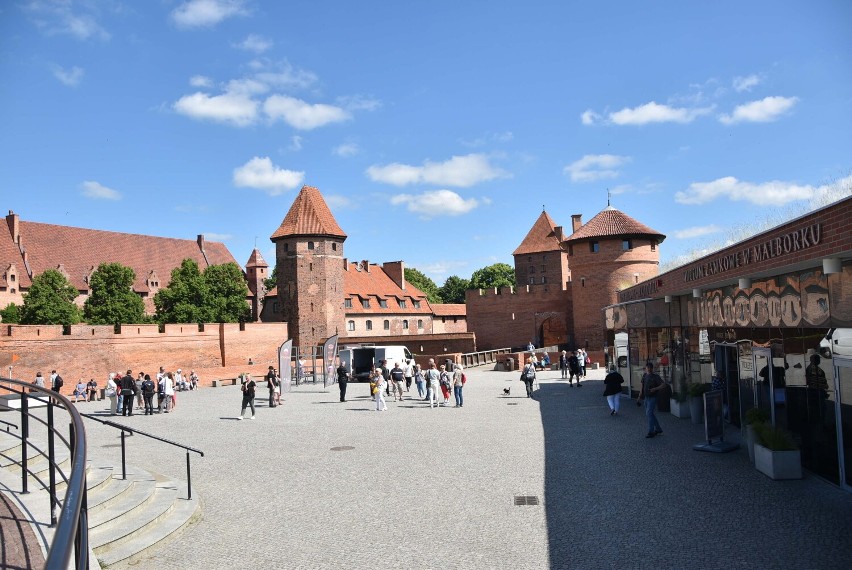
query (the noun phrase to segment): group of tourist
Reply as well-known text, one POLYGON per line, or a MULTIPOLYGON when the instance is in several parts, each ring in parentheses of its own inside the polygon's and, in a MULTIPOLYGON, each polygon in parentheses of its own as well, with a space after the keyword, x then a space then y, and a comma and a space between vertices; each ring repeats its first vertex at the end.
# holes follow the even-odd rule
MULTIPOLYGON (((434 359, 430 359, 424 371, 419 364, 408 360, 402 365, 397 361, 391 369, 386 360, 381 361, 378 367, 373 367, 369 375, 371 395, 375 398, 376 411, 388 411, 385 395, 390 396, 392 391, 395 402, 402 402, 405 398, 404 394, 410 391, 413 382, 418 392, 418 400, 429 402, 430 408, 449 407, 451 390, 458 409, 464 406, 463 390, 466 380, 462 366, 449 362, 445 365, 436 365, 434 359), (440 389, 440 401, 438 395, 440 389)), ((345 401, 345 394, 348 377, 345 366, 341 364, 337 370, 341 394, 341 402, 345 401)))
POLYGON ((590 358, 584 349, 579 348, 575 351, 570 351, 563 350, 560 355, 560 359, 559 363, 562 379, 568 379, 570 388, 574 386, 573 382, 575 377, 577 381, 577 387, 581 387, 580 379, 586 377, 587 365, 591 364, 590 358))

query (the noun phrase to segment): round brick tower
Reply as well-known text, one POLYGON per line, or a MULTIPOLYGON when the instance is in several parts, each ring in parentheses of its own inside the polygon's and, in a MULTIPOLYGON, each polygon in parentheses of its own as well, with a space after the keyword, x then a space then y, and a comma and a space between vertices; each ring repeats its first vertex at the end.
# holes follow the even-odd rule
POLYGON ((617 292, 658 274, 659 256, 659 245, 666 237, 613 207, 609 206, 583 225, 579 215, 572 216, 573 233, 563 241, 563 247, 567 249, 571 275, 574 333, 577 345, 586 349, 593 360, 603 361, 602 351, 605 339, 602 308, 617 302, 617 292))

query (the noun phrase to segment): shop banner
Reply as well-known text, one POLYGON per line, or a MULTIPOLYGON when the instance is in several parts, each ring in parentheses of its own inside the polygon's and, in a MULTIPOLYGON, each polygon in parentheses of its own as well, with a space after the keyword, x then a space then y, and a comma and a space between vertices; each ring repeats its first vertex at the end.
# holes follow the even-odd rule
POLYGON ((291 386, 292 368, 291 363, 292 343, 292 339, 288 340, 279 347, 278 354, 279 366, 278 368, 282 385, 281 387, 282 393, 291 391, 291 386))
POLYGON ((324 368, 323 381, 324 387, 327 388, 335 383, 335 359, 337 355, 338 341, 338 335, 335 335, 327 340, 323 347, 323 370, 324 368))

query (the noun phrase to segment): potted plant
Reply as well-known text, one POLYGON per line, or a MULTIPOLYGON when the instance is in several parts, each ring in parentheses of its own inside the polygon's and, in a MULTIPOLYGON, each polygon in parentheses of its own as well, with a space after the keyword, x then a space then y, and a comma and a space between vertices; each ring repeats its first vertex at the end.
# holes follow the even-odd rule
POLYGON ((707 390, 707 385, 702 383, 690 383, 688 389, 690 417, 693 424, 698 424, 703 423, 704 417, 704 408, 703 395, 707 390))
POLYGON ((773 480, 802 479, 802 471, 800 451, 790 435, 785 431, 764 423, 755 423, 754 428, 757 439, 754 445, 755 467, 773 480))
POLYGON ((671 397, 670 408, 672 415, 679 418, 690 418, 690 410, 688 402, 688 393, 685 385, 681 385, 677 391, 673 392, 671 397))
POLYGON ((758 424, 764 424, 769 421, 769 414, 764 410, 757 408, 751 408, 745 412, 744 418, 746 435, 746 442, 749 454, 750 461, 753 465, 755 461, 754 446, 756 438, 755 429, 758 424))

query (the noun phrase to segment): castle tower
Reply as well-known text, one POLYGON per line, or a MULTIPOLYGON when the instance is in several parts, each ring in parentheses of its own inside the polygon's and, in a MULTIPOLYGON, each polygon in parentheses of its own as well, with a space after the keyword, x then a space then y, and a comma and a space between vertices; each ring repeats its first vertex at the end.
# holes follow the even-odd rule
POLYGON ((264 286, 264 280, 268 278, 268 264, 266 263, 259 250, 255 248, 246 264, 246 274, 247 284, 252 297, 251 303, 252 317, 253 322, 259 320, 263 297, 267 292, 264 286))
POLYGON ((337 223, 317 187, 303 186, 280 226, 269 239, 276 245, 277 288, 283 319, 288 323, 291 336, 296 346, 309 346, 318 344, 338 332, 344 321, 343 243, 347 237, 337 223))
POLYGON ((576 344, 588 350, 593 359, 603 360, 601 353, 605 338, 601 308, 617 302, 617 292, 658 274, 659 256, 658 245, 664 240, 665 236, 612 207, 608 207, 583 225, 581 215, 572 216, 573 233, 563 242, 563 247, 567 249, 572 278, 573 319, 576 344))

